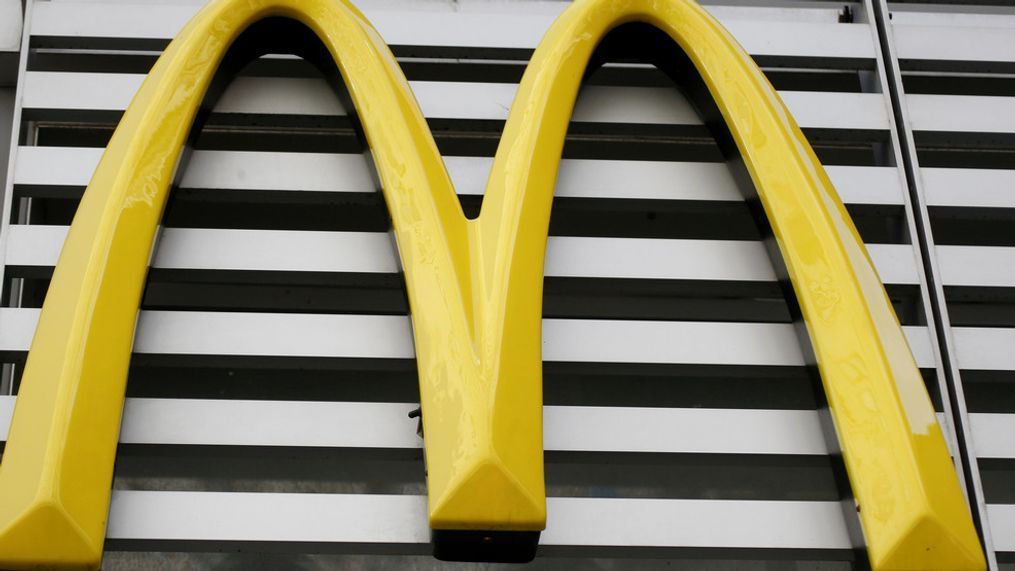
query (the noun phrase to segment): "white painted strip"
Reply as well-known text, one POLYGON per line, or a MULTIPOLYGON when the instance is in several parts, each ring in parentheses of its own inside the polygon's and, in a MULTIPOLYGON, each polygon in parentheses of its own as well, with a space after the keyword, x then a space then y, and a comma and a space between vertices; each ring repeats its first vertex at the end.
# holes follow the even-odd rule
POLYGON ((988 504, 987 509, 988 517, 994 549, 999 552, 1015 552, 1015 504, 988 504))
POLYGON ((1015 13, 1006 12, 1003 8, 995 11, 990 9, 965 11, 960 7, 926 3, 921 6, 914 6, 912 10, 899 10, 897 5, 893 13, 892 23, 897 27, 921 26, 926 28, 931 35, 935 34, 938 28, 947 28, 960 27, 968 29, 968 33, 963 35, 975 35, 985 28, 1015 28, 1015 13))
POLYGON ((1003 328, 952 327, 952 333, 956 349, 958 364, 961 369, 982 370, 1015 370, 1015 353, 1011 349, 1015 344, 1015 329, 1003 328))
POLYGON ((299 357, 394 358, 405 359, 415 356, 409 319, 399 316, 272 314, 198 312, 158 312, 142 311, 138 322, 134 348, 134 353, 191 355, 214 354, 241 356, 273 355, 299 357))
MULTIPOLYGON (((411 328, 407 316, 243 313, 235 312, 141 311, 133 352, 147 354, 377 358, 409 359, 414 356, 411 328)), ((791 324, 543 319, 543 360, 548 362, 696 364, 803 366, 804 362, 794 328, 791 324)), ((38 318, 39 309, 0 309, 0 351, 28 351, 38 318)), ((934 362, 927 327, 903 327, 919 367, 934 367, 934 362)))
POLYGON ((774 365, 802 365, 803 361, 793 327, 787 325, 761 324, 723 323, 690 322, 651 322, 588 320, 543 320, 543 361, 595 363, 696 363, 774 365))
MULTIPOLYGON (((310 272, 395 273, 399 271, 398 261, 391 238, 387 233, 255 230, 163 228, 160 234, 152 267, 162 269, 223 270, 310 272)), ((31 226, 11 225, 9 234, 7 264, 13 266, 46 267, 55 265, 67 234, 68 226, 31 226)))
POLYGON ((942 282, 947 286, 1015 287, 1015 247, 961 246, 949 246, 936 246, 942 282))
MULTIPOLYGON (((406 416, 417 405, 392 403, 329 402, 127 398, 119 441, 124 444, 169 445, 418 449, 423 443, 416 433, 416 420, 406 416)), ((549 451, 677 453, 792 455, 827 455, 817 411, 781 410, 548 406, 544 408, 544 448, 549 451)), ((16 397, 4 396, 0 398, 0 441, 5 441, 16 397)))
MULTIPOLYGON (((497 2, 448 5, 437 3, 394 4, 361 2, 363 12, 390 45, 524 49, 533 49, 566 4, 553 2, 497 2)), ((805 19, 812 10, 760 9, 726 7, 711 7, 714 13, 746 49, 754 55, 774 55, 874 59, 873 37, 868 25, 786 21, 795 16, 805 19), (760 18, 762 12, 771 12, 770 18, 760 18)), ((137 3, 84 3, 62 2, 42 5, 33 16, 32 35, 77 38, 114 38, 171 39, 196 12, 198 6, 137 3)))
MULTIPOLYGON (((953 21, 969 15, 957 14, 939 14, 938 18, 942 25, 894 25, 893 32, 899 59, 928 60, 955 62, 1015 62, 1015 42, 1012 41, 1014 18, 1009 17, 1007 23, 1000 26, 964 26, 953 21)), ((1006 18, 999 13, 988 16, 984 15, 984 24, 988 21, 1003 22, 1006 18)))
POLYGON ((969 415, 976 454, 979 458, 1015 459, 1015 414, 983 413, 973 413, 969 415))
MULTIPOLYGON (((392 239, 386 233, 166 228, 161 232, 152 267, 163 269, 228 270, 306 272, 393 273, 400 271, 392 239)), ((762 242, 744 241, 579 237, 551 236, 548 241, 545 275, 556 277, 692 280, 776 281, 775 273, 762 242)), ((50 268, 55 265, 67 233, 67 227, 11 225, 9 231, 7 265, 50 268)), ((914 254, 911 245, 878 245, 867 246, 884 281, 893 284, 919 284, 914 254)))
POLYGON ((0 0, 0 53, 15 54, 19 52, 21 43, 23 28, 23 22, 22 3, 16 0, 0 0))
POLYGON ((910 113, 910 121, 915 131, 933 131, 983 133, 1015 133, 1015 98, 999 96, 942 95, 926 94, 907 94, 906 99, 910 113))
MULTIPOLYGON (((582 90, 574 110, 573 121, 622 124, 699 125, 703 122, 686 99, 674 88, 590 86, 582 90)), ((27 109, 83 111, 92 110, 123 111, 145 78, 139 74, 48 72, 27 72, 25 81, 23 106, 27 109)), ((325 116, 338 116, 346 113, 324 79, 249 77, 237 77, 216 106, 217 111, 225 113, 277 114, 325 116)), ((862 129, 883 130, 888 128, 887 110, 882 94, 791 91, 779 93, 796 120, 803 127, 838 129, 862 129)), ((504 120, 511 106, 517 84, 435 82, 417 81, 410 84, 425 116, 433 118, 479 120, 504 120)))
MULTIPOLYGON (((148 540, 283 542, 383 544, 424 544, 429 542, 425 497, 372 495, 113 491, 107 539, 143 541, 148 540)), ((540 539, 543 545, 574 546, 600 545, 619 546, 817 549, 849 550, 850 545, 841 508, 837 502, 690 500, 578 498, 548 498, 548 524, 540 539)))
MULTIPOLYGON (((362 155, 229 151, 196 151, 191 154, 180 184, 181 188, 372 193, 376 188, 368 162, 362 155)), ((719 163, 566 159, 561 162, 555 196, 570 198, 739 201, 743 199, 727 166, 719 163)), ((66 147, 19 147, 14 177, 15 185, 83 187, 87 185, 102 153, 102 149, 66 147)), ((889 167, 825 166, 844 203, 902 205, 902 193, 898 170, 889 167)), ((490 158, 452 156, 443 158, 458 194, 483 195, 492 162, 490 158)))
POLYGON ((8 438, 11 420, 12 419, 17 397, 11 396, 2 396, 0 399, 0 440, 5 442, 8 438))
POLYGON ((920 167, 926 200, 929 206, 981 207, 1015 208, 1015 170, 986 169, 934 168, 920 167))

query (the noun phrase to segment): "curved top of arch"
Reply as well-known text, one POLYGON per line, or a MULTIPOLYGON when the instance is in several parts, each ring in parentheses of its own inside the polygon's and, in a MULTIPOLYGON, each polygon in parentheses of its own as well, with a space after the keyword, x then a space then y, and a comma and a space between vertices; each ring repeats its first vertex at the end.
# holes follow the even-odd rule
POLYGON ((0 473, 0 564, 99 564, 114 456, 136 315, 155 233, 184 142, 220 61, 234 40, 253 23, 271 17, 295 18, 316 33, 338 65, 363 126, 390 211, 409 290, 424 413, 431 526, 438 529, 539 530, 546 520, 542 473, 540 336, 543 262, 553 188, 567 126, 583 72, 598 42, 615 26, 639 20, 661 29, 684 49, 716 101, 756 187, 794 285, 820 368, 874 567, 983 567, 978 543, 934 413, 895 316, 852 223, 804 137, 759 69, 726 31, 691 0, 579 0, 561 15, 538 47, 522 81, 497 152, 479 219, 465 220, 430 131, 392 54, 362 15, 343 0, 216 0, 201 11, 170 44, 127 109, 84 195, 53 276, 30 353, 0 473))

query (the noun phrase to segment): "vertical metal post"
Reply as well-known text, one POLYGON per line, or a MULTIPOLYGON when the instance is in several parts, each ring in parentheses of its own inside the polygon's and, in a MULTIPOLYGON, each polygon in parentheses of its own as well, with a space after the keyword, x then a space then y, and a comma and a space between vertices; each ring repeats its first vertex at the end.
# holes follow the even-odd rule
MULTIPOLYGON (((31 20, 34 0, 25 0, 22 32, 11 127, 9 152, 6 158, 8 166, 3 186, 0 190, 0 289, 5 281, 6 257, 13 198, 14 172, 22 127, 22 106, 30 44, 31 20)), ((13 394, 14 365, 5 365, 0 373, 0 394, 13 394)))
POLYGON ((992 542, 983 490, 960 373, 957 363, 949 316, 936 254, 936 249, 924 193, 913 132, 905 101, 905 93, 891 25, 891 14, 886 0, 871 0, 880 53, 880 62, 892 108, 892 115, 897 133, 901 161, 899 165, 904 171, 914 234, 919 246, 923 276, 929 295, 927 301, 932 317, 930 321, 944 374, 940 380, 946 411, 952 420, 952 428, 957 450, 955 459, 965 485, 974 521, 981 536, 989 567, 996 570, 998 565, 992 542))

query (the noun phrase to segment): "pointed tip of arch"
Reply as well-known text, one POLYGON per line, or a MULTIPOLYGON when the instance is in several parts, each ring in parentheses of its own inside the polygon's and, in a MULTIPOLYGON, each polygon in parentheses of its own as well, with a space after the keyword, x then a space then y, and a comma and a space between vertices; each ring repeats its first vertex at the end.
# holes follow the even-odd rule
POLYGON ((918 507, 922 510, 913 510, 914 517, 897 536, 897 541, 881 552, 870 552, 872 571, 898 571, 909 570, 942 571, 951 570, 980 571, 986 569, 986 561, 980 545, 975 535, 957 529, 953 518, 937 512, 930 503, 933 499, 924 497, 922 503, 918 507))
POLYGON ((15 517, 0 532, 0 566, 6 569, 52 568, 69 569, 98 569, 102 559, 103 539, 100 533, 98 537, 88 534, 59 501, 49 498, 37 498, 15 517))

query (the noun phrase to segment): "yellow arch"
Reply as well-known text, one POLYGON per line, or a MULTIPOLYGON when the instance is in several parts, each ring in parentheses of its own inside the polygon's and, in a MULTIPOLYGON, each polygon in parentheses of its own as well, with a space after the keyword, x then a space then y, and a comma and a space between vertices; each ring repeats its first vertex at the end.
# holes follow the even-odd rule
POLYGON ((551 200, 564 137, 582 73, 598 41, 616 25, 639 20, 663 30, 687 52, 719 106, 755 184, 792 278, 816 353, 875 568, 980 568, 984 561, 938 425, 900 327, 852 223, 806 141, 763 74, 726 31, 691 0, 581 0, 564 12, 544 38, 523 78, 492 169, 480 218, 465 220, 429 130, 391 52, 363 16, 343 0, 217 0, 202 10, 167 48, 124 115, 86 191, 57 265, 30 353, 0 473, 0 565, 97 565, 101 557, 113 464, 135 320, 154 236, 185 138, 220 60, 234 39, 253 22, 277 16, 295 19, 315 32, 337 62, 362 122, 393 221, 409 292, 424 413, 431 528, 534 531, 545 525, 545 496, 542 472, 540 337, 543 263, 551 200))
MULTIPOLYGON (((184 142, 218 66, 232 43, 248 26, 268 17, 290 17, 313 29, 338 64, 363 122, 393 217, 399 220, 401 249, 414 290, 413 305, 418 308, 421 297, 453 304, 465 280, 451 260, 465 256, 466 223, 431 135, 398 64, 379 35, 351 4, 327 0, 219 0, 202 9, 165 50, 127 109, 86 190, 57 264, 29 355, 0 472, 0 566, 65 565, 98 565, 102 552, 114 460, 135 322, 153 241, 184 142)), ((466 316, 453 312, 455 319, 416 319, 425 358, 427 338, 456 339, 446 328, 465 328, 466 316)))
MULTIPOLYGON (((516 97, 494 163, 481 215, 502 216, 504 229, 511 225, 518 200, 524 226, 538 219, 540 231, 533 230, 513 248, 516 262, 536 255, 544 235, 542 215, 547 214, 564 135, 583 72, 596 45, 616 26, 634 22, 646 23, 665 33, 684 50, 721 113, 762 204, 792 283, 814 352, 859 514, 870 562, 874 569, 984 569, 985 562, 968 507, 923 381, 886 293, 850 217, 810 145, 762 71, 726 30, 693 0, 580 0, 562 13, 543 38, 526 71, 516 97)), ((498 239, 491 233, 482 237, 490 243, 498 239)))

